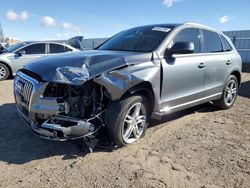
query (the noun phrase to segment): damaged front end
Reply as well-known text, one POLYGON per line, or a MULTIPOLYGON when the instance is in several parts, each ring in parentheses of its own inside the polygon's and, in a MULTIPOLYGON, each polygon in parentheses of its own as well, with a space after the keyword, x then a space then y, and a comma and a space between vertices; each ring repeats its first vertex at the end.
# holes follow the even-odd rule
MULTIPOLYGON (((84 75, 79 75, 85 80, 72 80, 70 76, 70 69, 65 68, 58 70, 58 74, 68 75, 68 77, 63 80, 68 80, 68 84, 37 81, 33 75, 29 75, 25 72, 19 71, 16 76, 14 82, 14 94, 18 110, 24 119, 31 127, 34 133, 46 139, 62 141, 66 140, 77 139, 83 137, 89 136, 94 134, 104 125, 103 120, 103 115, 105 107, 108 102, 108 97, 106 97, 104 88, 90 80, 88 80, 88 76, 86 70, 84 75), (70 85, 69 82, 76 82, 81 84, 70 85)), ((75 75, 78 72, 73 71, 75 75)))

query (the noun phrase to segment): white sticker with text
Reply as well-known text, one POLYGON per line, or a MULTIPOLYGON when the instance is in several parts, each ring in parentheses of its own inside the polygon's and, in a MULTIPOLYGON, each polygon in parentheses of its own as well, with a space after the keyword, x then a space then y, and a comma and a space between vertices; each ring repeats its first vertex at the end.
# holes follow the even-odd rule
POLYGON ((158 27, 155 27, 151 30, 156 31, 164 32, 168 32, 172 29, 168 28, 158 27))

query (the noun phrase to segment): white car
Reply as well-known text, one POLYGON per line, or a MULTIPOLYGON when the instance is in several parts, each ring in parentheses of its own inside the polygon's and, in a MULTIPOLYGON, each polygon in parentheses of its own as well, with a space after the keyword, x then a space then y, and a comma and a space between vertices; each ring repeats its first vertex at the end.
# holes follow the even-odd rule
POLYGON ((7 48, 4 48, 0 49, 0 81, 9 78, 9 76, 13 75, 27 63, 31 62, 32 61, 41 57, 58 54, 61 53, 67 53, 76 51, 80 51, 79 50, 69 45, 56 42, 47 42, 42 41, 44 42, 24 42, 13 45, 7 48))

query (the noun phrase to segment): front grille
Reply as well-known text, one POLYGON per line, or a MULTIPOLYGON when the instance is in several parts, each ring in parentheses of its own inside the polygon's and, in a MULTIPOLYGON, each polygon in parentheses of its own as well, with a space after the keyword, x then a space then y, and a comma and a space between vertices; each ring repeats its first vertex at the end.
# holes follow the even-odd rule
POLYGON ((32 83, 19 76, 18 75, 16 79, 15 77, 15 90, 22 96, 23 102, 25 102, 26 104, 30 104, 29 103, 31 96, 33 88, 33 87, 32 83))

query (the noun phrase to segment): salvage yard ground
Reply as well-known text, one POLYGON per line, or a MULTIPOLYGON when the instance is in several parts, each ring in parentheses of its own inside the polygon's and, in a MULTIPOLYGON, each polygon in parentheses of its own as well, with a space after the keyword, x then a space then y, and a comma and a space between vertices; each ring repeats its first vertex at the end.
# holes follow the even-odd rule
POLYGON ((168 116, 159 121, 154 121, 143 139, 130 146, 110 152, 103 150, 98 150, 93 153, 84 156, 77 145, 71 142, 60 143, 43 140, 32 134, 28 126, 26 127, 16 111, 12 91, 13 80, 1 81, 0 83, 0 187, 91 187, 215 187, 239 187, 248 188, 250 184, 250 73, 244 73, 240 92, 234 107, 226 111, 220 111, 209 103, 168 116))

